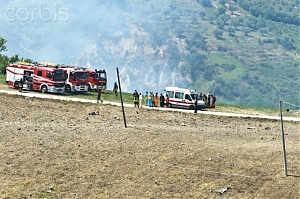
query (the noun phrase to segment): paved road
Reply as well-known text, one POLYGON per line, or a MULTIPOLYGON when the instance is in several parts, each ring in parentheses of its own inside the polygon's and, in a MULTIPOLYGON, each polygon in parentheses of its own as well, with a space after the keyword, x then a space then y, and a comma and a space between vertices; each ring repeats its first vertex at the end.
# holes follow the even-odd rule
MULTIPOLYGON (((5 93, 9 94, 18 95, 29 97, 45 98, 50 99, 66 100, 73 101, 77 101, 91 103, 97 103, 97 101, 88 99, 72 98, 64 96, 55 95, 31 92, 25 92, 27 91, 22 92, 22 93, 16 90, 0 90, 1 93, 5 93)), ((201 111, 197 111, 199 115, 200 114, 210 114, 222 116, 239 117, 263 118, 265 119, 280 120, 280 117, 270 116, 261 116, 255 115, 241 114, 231 113, 219 112, 201 111)), ((158 110, 171 111, 183 112, 190 113, 194 113, 194 111, 193 110, 179 109, 163 108, 159 107, 158 110)), ((288 121, 296 121, 300 122, 300 118, 290 117, 283 117, 283 120, 288 121)), ((103 102, 103 104, 108 104, 112 105, 121 106, 121 103, 113 102, 103 102)), ((132 104, 124 104, 124 107, 134 107, 134 105, 132 104)), ((155 108, 145 106, 142 108, 148 108, 155 109, 155 108)))

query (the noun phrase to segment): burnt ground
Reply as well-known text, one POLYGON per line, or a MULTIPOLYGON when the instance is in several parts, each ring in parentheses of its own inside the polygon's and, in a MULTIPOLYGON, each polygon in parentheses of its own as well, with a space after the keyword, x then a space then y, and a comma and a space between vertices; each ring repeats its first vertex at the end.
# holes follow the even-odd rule
POLYGON ((0 94, 0 198, 187 198, 295 198, 299 198, 300 165, 299 122, 284 122, 288 171, 289 177, 284 176, 280 121, 276 120, 218 116, 210 115, 165 111, 154 109, 125 108, 127 128, 124 127, 124 123, 120 107, 110 105, 63 101, 33 98, 0 94), (220 189, 224 189, 225 193, 217 193, 220 189))

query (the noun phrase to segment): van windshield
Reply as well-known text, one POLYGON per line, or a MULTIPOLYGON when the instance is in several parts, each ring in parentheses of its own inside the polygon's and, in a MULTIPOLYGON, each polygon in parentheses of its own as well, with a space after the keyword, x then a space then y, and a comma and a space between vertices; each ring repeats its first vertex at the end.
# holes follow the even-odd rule
POLYGON ((198 99, 196 100, 199 100, 198 95, 199 94, 191 94, 192 99, 194 100, 198 99))

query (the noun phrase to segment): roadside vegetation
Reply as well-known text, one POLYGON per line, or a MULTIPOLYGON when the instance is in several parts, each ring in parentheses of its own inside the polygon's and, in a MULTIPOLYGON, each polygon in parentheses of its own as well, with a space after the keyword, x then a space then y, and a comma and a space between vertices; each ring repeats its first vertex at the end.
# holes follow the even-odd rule
MULTIPOLYGON (((264 115, 274 116, 278 116, 278 112, 279 112, 278 108, 263 107, 247 106, 231 104, 217 103, 215 109, 207 109, 203 111, 224 112, 242 114, 264 115)), ((69 93, 59 94, 58 95, 73 98, 79 98, 83 99, 96 100, 97 98, 97 92, 91 91, 93 92, 79 93, 69 93)), ((102 93, 101 97, 103 101, 108 102, 121 102, 120 95, 119 91, 117 96, 115 96, 115 93, 111 90, 103 90, 102 93)), ((132 95, 132 93, 122 92, 122 95, 123 103, 129 104, 133 104, 132 95)), ((5 84, 5 75, 0 75, 0 90, 14 90, 10 88, 5 84)), ((44 95, 52 95, 48 93, 47 93, 44 95)), ((287 113, 286 116, 290 116, 287 113)), ((57 94, 51 94, 53 95, 57 95, 57 94)), ((35 91, 31 91, 29 92, 33 92, 35 91)))

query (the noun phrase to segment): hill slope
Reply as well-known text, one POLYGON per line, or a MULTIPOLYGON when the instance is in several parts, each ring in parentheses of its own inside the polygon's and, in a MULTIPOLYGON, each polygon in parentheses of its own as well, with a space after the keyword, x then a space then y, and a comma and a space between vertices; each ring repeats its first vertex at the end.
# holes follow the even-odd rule
MULTIPOLYGON (((299 89, 299 24, 294 22, 298 20, 297 9, 297 1, 259 1, 255 2, 247 1, 217 1, 203 0, 199 1, 167 0, 162 2, 157 0, 97 1, 90 0, 80 4, 69 1, 57 1, 55 5, 47 3, 37 9, 49 8, 52 12, 56 11, 56 20, 52 19, 45 24, 45 15, 32 15, 29 21, 18 21, 12 22, 4 21, 5 25, 4 29, 6 34, 2 36, 9 41, 9 47, 12 51, 39 61, 48 61, 107 69, 111 86, 116 79, 115 67, 120 69, 123 90, 131 92, 132 90, 161 92, 165 86, 176 86, 193 88, 204 93, 212 93, 217 96, 219 101, 244 105, 267 106, 277 106, 279 99, 284 99, 292 103, 300 102, 299 89)), ((13 1, 2 10, 18 5, 25 6, 31 11, 38 5, 36 2, 30 3, 31 9, 17 1, 13 1)))

